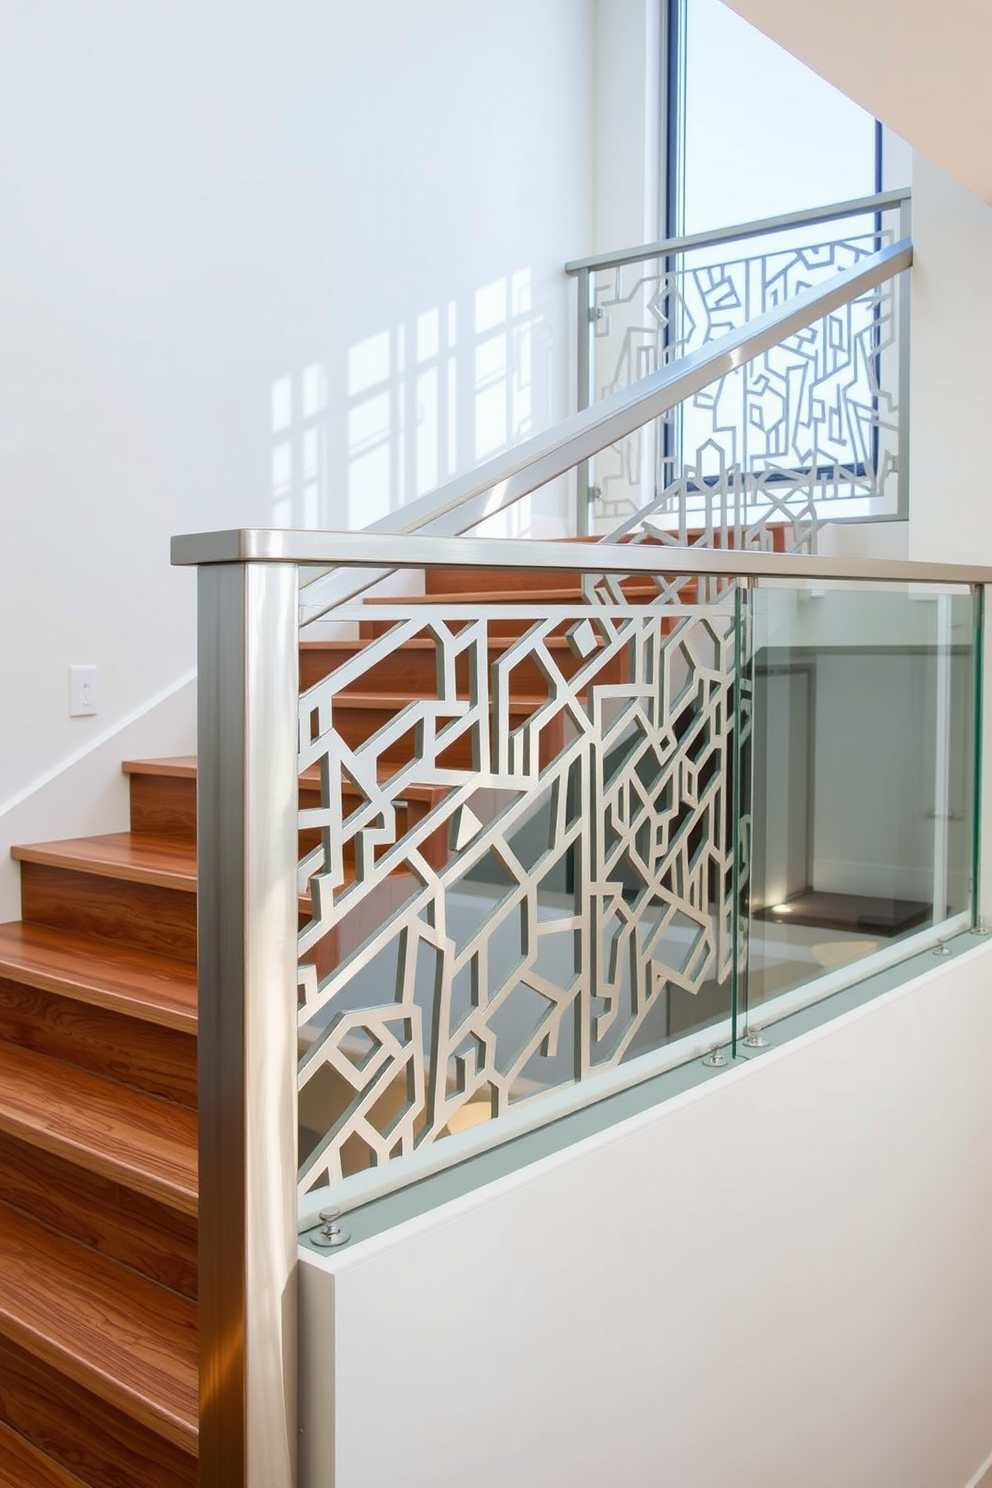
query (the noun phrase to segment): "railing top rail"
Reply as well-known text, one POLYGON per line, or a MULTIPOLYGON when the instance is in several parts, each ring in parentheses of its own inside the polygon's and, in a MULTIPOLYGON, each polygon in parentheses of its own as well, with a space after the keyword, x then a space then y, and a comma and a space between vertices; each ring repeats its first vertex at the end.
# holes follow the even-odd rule
POLYGON ((213 564, 255 562, 344 567, 439 568, 489 567, 527 569, 562 569, 584 573, 663 573, 747 578, 835 580, 954 584, 992 584, 992 566, 844 557, 651 544, 617 544, 484 538, 251 528, 180 536, 173 538, 173 562, 179 564, 213 564))
POLYGON ((809 209, 635 246, 614 252, 607 252, 571 261, 565 264, 565 272, 573 276, 585 270, 615 267, 699 248, 782 232, 798 226, 813 225, 890 209, 910 200, 912 193, 910 188, 900 188, 823 207, 809 209))

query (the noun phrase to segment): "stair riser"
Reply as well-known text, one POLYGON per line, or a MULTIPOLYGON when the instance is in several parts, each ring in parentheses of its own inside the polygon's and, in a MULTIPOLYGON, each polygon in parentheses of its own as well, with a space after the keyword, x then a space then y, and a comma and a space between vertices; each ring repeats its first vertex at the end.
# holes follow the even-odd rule
POLYGON ((172 1029, 156 1027, 74 999, 64 998, 0 977, 0 1038, 186 1106, 195 1110, 197 1087, 195 1037, 172 1029))
MULTIPOLYGON (((196 833, 196 777, 161 777, 148 774, 131 774, 130 778, 130 823, 132 831, 159 835, 195 843, 196 833)), ((300 786, 300 807, 319 805, 319 791, 316 787, 300 786)))
POLYGON ((6 1202, 51 1228, 57 1237, 74 1239, 192 1300, 197 1296, 197 1242, 196 1221, 110 1180, 90 1172, 7 1133, 0 1132, 0 1193, 6 1202))
POLYGON ((474 568, 456 569, 428 568, 425 572, 425 593, 429 595, 460 594, 479 595, 480 601, 485 594, 537 590, 558 590, 575 593, 580 587, 575 572, 571 568, 551 569, 533 569, 474 568))
POLYGON ((130 788, 130 824, 131 831, 194 841, 196 830, 196 779, 135 773, 129 776, 130 788))
MULTIPOLYGON (((534 626, 534 619, 524 619, 497 615, 488 620, 489 636, 495 641, 508 642, 523 635, 534 626)), ((359 628, 360 640, 367 641, 386 635, 393 629, 395 622, 377 619, 360 622, 359 628)), ((579 617, 576 613, 549 632, 550 639, 562 639, 579 617)), ((683 603, 690 604, 695 601, 695 591, 683 591, 681 598, 683 603)), ((455 632, 462 627, 456 622, 449 622, 455 632)))
MULTIPOLYGON (((431 604, 441 604, 446 623, 456 630, 472 618, 473 610, 478 605, 517 604, 534 608, 538 614, 522 619, 492 613, 487 621, 490 637, 494 640, 521 634, 535 624, 542 608, 557 605, 575 606, 577 613, 566 620, 551 634, 561 636, 586 608, 587 602, 580 582, 574 575, 571 585, 558 585, 544 591, 537 585, 516 585, 501 595, 495 588, 476 594, 472 587, 439 591, 435 600, 430 596, 414 602, 386 604, 395 619, 359 620, 359 639, 365 640, 388 632, 395 624, 424 612, 424 626, 431 604)), ((634 575, 619 582, 626 603, 648 605, 658 600, 660 590, 652 576, 634 575)), ((680 590, 681 603, 695 603, 699 584, 693 579, 686 579, 680 590)))
POLYGON ((7 1338, 0 1336, 0 1419, 94 1488, 198 1488, 197 1460, 50 1367, 38 1361, 7 1338))
MULTIPOLYGON (((391 715, 386 710, 345 703, 335 710, 335 727, 348 746, 357 749, 390 722, 391 715)), ((442 768, 469 769, 474 768, 473 749, 473 730, 465 729, 453 741, 445 743, 438 751, 437 764, 442 768)), ((392 766, 406 763, 415 757, 418 747, 415 726, 391 741, 382 752, 381 758, 392 766)), ((556 757, 563 744, 563 722, 560 714, 545 725, 541 732, 540 762, 543 766, 556 757)), ((526 712, 515 712, 511 717, 514 728, 522 727, 527 717, 526 712)))
MULTIPOLYGON (((521 636, 533 626, 533 620, 504 617, 491 618, 488 627, 490 637, 494 639, 507 640, 521 636)), ((359 636, 362 641, 368 641, 389 633, 394 627, 395 622, 388 620, 366 620, 359 623, 359 636)), ((566 622, 551 633, 556 638, 563 636, 570 622, 566 622)), ((456 631, 462 628, 462 624, 448 620, 451 630, 456 631)))
MULTIPOLYGON (((521 595, 519 603, 526 603, 532 593, 554 593, 556 602, 567 603, 581 600, 583 593, 583 578, 573 570, 508 570, 504 569, 474 570, 447 570, 433 569, 426 574, 425 594, 429 597, 443 598, 457 595, 484 605, 493 595, 497 604, 508 595, 521 595)), ((633 599, 651 599, 657 592, 653 573, 642 573, 621 577, 620 585, 625 595, 633 599)), ((659 559, 656 573, 668 577, 678 577, 678 564, 658 549, 659 559)), ((691 580, 684 592, 695 596, 696 584, 691 580)), ((396 603, 397 612, 404 609, 403 602, 396 603)), ((778 541, 775 550, 782 550, 778 541)), ((408 604, 407 610, 416 607, 408 604)))
POLYGON ((5 1488, 87 1488, 75 1474, 71 1474, 0 1421, 0 1484, 5 1488))
MULTIPOLYGON (((192 826, 185 840, 195 841, 196 786, 195 779, 170 779, 169 783, 181 788, 171 794, 175 809, 173 821, 177 822, 184 817, 192 826)), ((423 803, 416 803, 408 812, 398 811, 397 832, 400 836, 406 831, 408 821, 419 820, 429 807, 423 803)), ((299 833, 299 850, 302 855, 312 851, 320 842, 320 829, 307 829, 299 833)), ((301 787, 300 796, 301 807, 314 808, 320 806, 320 792, 318 787, 301 787)), ((344 849, 344 862, 349 867, 354 865, 354 841, 350 838, 344 849)), ((361 800, 357 794, 345 792, 345 809, 354 810, 361 800)), ((132 780, 146 780, 151 777, 133 776, 132 780)))
MULTIPOLYGON (((356 691, 422 695, 430 695, 438 685, 439 652, 434 648, 419 647, 415 650, 397 649, 381 662, 369 667, 350 686, 356 691)), ((301 656, 301 687, 309 688, 349 661, 363 649, 363 642, 355 642, 350 653, 342 648, 331 650, 311 649, 301 656)), ((513 689, 523 695, 542 695, 547 689, 547 676, 532 655, 526 655, 514 664, 511 675, 513 689)), ((554 664, 565 678, 571 678, 583 663, 566 646, 556 646, 552 653, 554 664)), ((625 677, 624 657, 616 656, 603 668, 597 679, 601 682, 619 682, 625 677)), ((458 658, 455 671, 456 683, 462 695, 467 695, 470 681, 469 661, 466 654, 458 658)), ((505 648, 489 648, 490 664, 494 664, 505 648)), ((491 674, 493 688, 496 684, 495 674, 491 674)))
POLYGON ((22 918, 32 921, 194 963, 196 959, 196 902, 194 893, 24 862, 21 866, 22 918))

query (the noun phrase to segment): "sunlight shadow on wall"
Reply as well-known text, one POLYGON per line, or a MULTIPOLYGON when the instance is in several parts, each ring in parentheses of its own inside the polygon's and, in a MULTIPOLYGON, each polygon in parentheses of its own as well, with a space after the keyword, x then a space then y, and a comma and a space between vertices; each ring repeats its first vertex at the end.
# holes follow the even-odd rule
POLYGON ((296 376, 287 375, 274 380, 271 390, 272 455, 271 460, 272 508, 273 524, 277 527, 317 528, 321 523, 327 484, 327 373, 324 364, 312 363, 296 376))
MULTIPOLYGON (((547 315, 534 309, 532 269, 523 267, 464 295, 426 309, 344 348, 343 366, 335 356, 276 379, 271 386, 271 511, 275 526, 362 528, 436 488, 455 475, 519 442, 552 418, 552 347, 547 315)), ((524 536, 529 526, 529 501, 498 519, 500 533, 524 536)))
MULTIPOLYGON (((347 510, 349 526, 359 527, 436 488, 451 476, 519 441, 532 430, 534 405, 533 342, 543 318, 533 312, 530 269, 522 269, 478 289, 466 303, 453 300, 422 312, 407 322, 354 344, 347 352, 347 510)), ((547 388, 541 390, 545 404, 550 402, 547 388)))

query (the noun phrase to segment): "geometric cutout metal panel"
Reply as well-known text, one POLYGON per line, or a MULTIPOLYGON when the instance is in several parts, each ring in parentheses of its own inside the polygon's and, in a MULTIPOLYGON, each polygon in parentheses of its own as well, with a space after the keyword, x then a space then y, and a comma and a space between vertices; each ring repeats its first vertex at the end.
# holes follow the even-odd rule
MULTIPOLYGON (((420 1149, 486 1114, 494 1116, 620 1063, 653 1035, 667 992, 727 981, 732 965, 733 897, 747 866, 736 861, 731 796, 736 723, 746 701, 737 696, 733 595, 712 606, 663 603, 664 581, 658 579, 655 603, 616 602, 617 583, 590 583, 590 602, 514 609, 523 633, 495 642, 497 607, 418 607, 417 617, 398 621, 300 698, 300 771, 319 767, 321 804, 301 810, 300 827, 320 842, 300 862, 300 890, 309 895, 310 916, 300 933, 301 1121, 305 1134, 300 1191, 420 1149), (371 691, 363 676, 413 639, 434 640, 437 685, 426 695, 383 711, 366 738, 352 727, 353 699, 371 691)), ((369 606, 367 617, 395 619, 395 611, 369 606)))
MULTIPOLYGON (((841 512, 844 501, 895 496, 898 444, 896 283, 890 280, 801 331, 695 395, 678 408, 595 458, 593 481, 600 494, 595 509, 596 530, 603 534, 641 512, 666 516, 675 540, 685 542, 687 531, 702 531, 705 546, 733 537, 738 547, 759 544, 770 523, 787 523, 789 549, 813 546, 816 523, 841 512)), ((775 244, 761 253, 713 262, 717 248, 698 249, 672 258, 604 268, 594 272, 593 380, 596 398, 625 387, 865 259, 889 241, 892 233, 871 231, 813 244, 775 244)))

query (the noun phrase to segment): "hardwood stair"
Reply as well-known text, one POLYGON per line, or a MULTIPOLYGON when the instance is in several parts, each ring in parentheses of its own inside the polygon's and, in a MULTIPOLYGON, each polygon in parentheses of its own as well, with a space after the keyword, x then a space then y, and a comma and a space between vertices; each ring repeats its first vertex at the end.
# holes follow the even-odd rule
POLYGON ((195 846, 191 834, 165 819, 153 822, 138 790, 132 832, 19 847, 23 921, 0 927, 0 1443, 6 1481, 94 1488, 189 1488, 197 1482, 195 846))
MULTIPOLYGON (((130 832, 16 847, 22 883, 22 921, 0 926, 0 1488, 189 1488, 197 1482, 196 1237, 196 760, 182 758, 129 762, 130 832)), ((436 647, 423 637, 373 669, 334 706, 344 738, 356 745, 436 685, 436 647)), ((450 572, 429 576, 428 594, 388 602, 415 614, 420 603, 552 603, 579 599, 580 587, 571 573, 450 572)), ((360 641, 305 642, 300 651, 304 687, 346 664, 387 621, 363 622, 360 641)), ((511 711, 523 718, 548 698, 548 680, 529 662, 515 669, 511 711)), ((422 819, 445 791, 414 786, 401 802, 401 830, 422 819)), ((410 889, 399 873, 368 897, 367 913, 383 917, 410 889)), ((385 779, 413 756, 413 730, 396 740, 380 766, 385 779)), ((490 664, 524 624, 510 619, 491 629, 490 664)), ((548 649, 568 676, 578 664, 563 635, 553 636, 548 649)), ((440 867, 449 849, 443 829, 426 842, 423 855, 440 867)), ((319 781, 311 771, 300 782, 301 805, 319 804, 319 781)), ((468 737, 451 744, 444 762, 470 763, 468 737)), ((655 588, 631 580, 625 590, 634 602, 655 597, 655 588)), ((547 756, 562 746, 552 728, 541 742, 547 756)), ((601 680, 623 681, 623 667, 613 660, 601 680)), ((332 959, 347 946, 343 940, 322 949, 332 959)), ((317 839, 310 831, 300 836, 305 849, 317 839)))
POLYGON ((0 1488, 81 1488, 80 1479, 61 1468, 49 1458, 32 1446, 22 1437, 5 1426, 0 1425, 0 1488))

